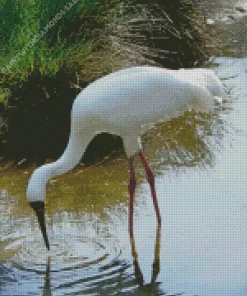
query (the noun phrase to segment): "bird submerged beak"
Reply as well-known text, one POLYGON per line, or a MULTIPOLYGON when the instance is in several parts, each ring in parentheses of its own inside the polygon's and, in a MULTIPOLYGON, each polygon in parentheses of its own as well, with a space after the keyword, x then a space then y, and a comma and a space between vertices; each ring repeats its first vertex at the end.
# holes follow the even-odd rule
POLYGON ((44 240, 44 241, 46 245, 47 250, 50 250, 50 247, 48 238, 46 230, 45 217, 45 209, 44 202, 42 201, 36 201, 34 202, 30 202, 30 205, 35 212, 36 216, 37 216, 40 227, 44 240))

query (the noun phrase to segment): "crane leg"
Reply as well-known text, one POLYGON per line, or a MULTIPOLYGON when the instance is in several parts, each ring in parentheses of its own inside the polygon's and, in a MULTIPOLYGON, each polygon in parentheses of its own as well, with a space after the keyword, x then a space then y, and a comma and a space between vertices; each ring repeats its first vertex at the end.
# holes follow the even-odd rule
POLYGON ((159 225, 161 225, 161 217, 159 208, 156 194, 155 183, 154 173, 150 167, 146 158, 143 151, 141 150, 139 153, 140 158, 144 168, 146 172, 147 181, 148 181, 150 185, 153 202, 156 214, 157 220, 159 225))
POLYGON ((134 197, 136 185, 135 171, 134 168, 133 158, 132 156, 129 160, 130 178, 129 185, 128 189, 129 188, 130 201, 129 202, 129 232, 131 237, 133 237, 133 221, 134 203, 134 197))

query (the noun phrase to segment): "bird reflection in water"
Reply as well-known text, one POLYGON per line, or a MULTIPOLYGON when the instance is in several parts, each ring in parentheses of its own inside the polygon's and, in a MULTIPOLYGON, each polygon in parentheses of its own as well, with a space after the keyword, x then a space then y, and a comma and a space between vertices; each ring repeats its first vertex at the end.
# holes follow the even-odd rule
POLYGON ((51 258, 49 255, 47 262, 46 268, 45 279, 43 291, 43 296, 52 296, 51 288, 50 279, 50 266, 51 258))
POLYGON ((154 259, 152 267, 152 274, 151 281, 149 284, 145 284, 144 281, 142 271, 141 271, 138 259, 138 254, 136 250, 135 240, 134 235, 133 233, 130 233, 130 238, 131 248, 133 260, 134 269, 134 273, 136 280, 137 283, 140 288, 144 287, 147 288, 155 289, 155 284, 160 271, 160 251, 161 231, 161 225, 157 223, 156 235, 156 239, 154 253, 154 259))
MULTIPOLYGON (((131 284, 131 278, 129 275, 127 282, 125 278, 120 279, 123 275, 118 278, 117 279, 126 284, 132 286, 134 295, 150 295, 150 290, 152 293, 152 295, 163 295, 156 280, 157 280, 160 270, 160 252, 161 230, 161 226, 158 224, 156 231, 156 237, 154 255, 154 259, 152 267, 152 273, 151 282, 147 284, 144 281, 143 274, 140 268, 138 258, 138 254, 136 250, 136 246, 135 242, 134 233, 130 234, 130 240, 131 250, 133 261, 134 273, 135 279, 135 283, 134 287, 132 282, 131 284), (137 289, 133 288, 137 285, 135 284, 139 285, 137 289)), ((43 291, 43 296, 52 296, 51 283, 51 257, 49 256, 47 261, 45 277, 43 291)), ((98 286, 97 292, 101 291, 104 286, 98 286)), ((106 292, 105 286, 104 289, 106 292)))

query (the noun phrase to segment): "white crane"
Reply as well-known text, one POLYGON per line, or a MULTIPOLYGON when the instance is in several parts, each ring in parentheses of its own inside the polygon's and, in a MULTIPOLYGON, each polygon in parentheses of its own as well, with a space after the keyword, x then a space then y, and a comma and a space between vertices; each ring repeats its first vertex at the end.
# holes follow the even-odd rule
POLYGON ((61 175, 75 167, 81 159, 89 142, 99 133, 106 132, 118 135, 122 137, 129 164, 130 171, 129 192, 130 197, 129 210, 129 232, 133 235, 133 205, 136 182, 133 157, 137 151, 146 172, 147 179, 150 185, 153 201, 158 223, 161 224, 161 217, 156 196, 154 175, 143 152, 140 137, 143 131, 151 124, 161 120, 166 121, 183 114, 187 110, 193 109, 204 112, 212 111, 214 97, 227 98, 224 89, 220 81, 212 70, 200 69, 190 69, 170 70, 156 67, 140 66, 121 70, 102 77, 83 89, 74 102, 71 115, 71 130, 68 144, 63 154, 57 161, 42 166, 34 171, 29 182, 27 190, 27 197, 30 204, 37 216, 47 249, 49 249, 49 243, 46 231, 44 208, 44 204, 46 192, 46 185, 49 179, 57 175, 61 175))

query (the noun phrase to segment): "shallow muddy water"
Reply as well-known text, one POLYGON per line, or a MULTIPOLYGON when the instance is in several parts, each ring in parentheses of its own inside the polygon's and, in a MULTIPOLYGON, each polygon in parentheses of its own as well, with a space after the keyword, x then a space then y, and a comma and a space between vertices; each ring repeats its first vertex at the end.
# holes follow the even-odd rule
POLYGON ((128 194, 127 190, 128 176, 126 160, 124 154, 93 166, 80 166, 70 173, 52 180, 48 185, 47 204, 47 216, 48 230, 51 243, 51 251, 47 254, 36 220, 25 199, 25 189, 32 170, 13 170, 2 176, 0 181, 2 189, 0 199, 1 210, 0 259, 0 294, 5 296, 20 295, 127 295, 199 295, 221 296, 246 295, 247 291, 246 279, 247 233, 246 223, 247 211, 246 195, 247 191, 246 179, 247 153, 246 81, 247 59, 220 58, 215 60, 218 64, 217 72, 230 91, 229 101, 215 107, 215 112, 210 116, 187 113, 182 117, 165 124, 160 124, 149 131, 143 138, 144 147, 156 174, 157 193, 162 215, 162 228, 157 232, 154 211, 148 186, 141 167, 136 159, 138 175, 138 183, 135 206, 134 235, 135 240, 131 243, 128 233, 128 194))
POLYGON ((92 166, 80 166, 71 172, 50 181, 47 187, 47 216, 48 232, 51 244, 51 252, 46 251, 36 219, 25 198, 25 191, 32 169, 24 170, 13 169, 1 174, 0 183, 0 281, 0 295, 6 296, 49 295, 133 295, 242 296, 247 295, 247 198, 247 184, 246 180, 247 156, 247 59, 241 58, 214 58, 215 70, 226 86, 229 93, 229 100, 221 105, 216 104, 214 113, 210 115, 187 113, 182 117, 154 127, 142 138, 145 151, 155 172, 157 193, 162 219, 162 229, 157 228, 149 187, 145 179, 143 170, 136 157, 138 183, 136 192, 134 226, 134 240, 130 240, 128 232, 128 168, 124 153, 92 166))

